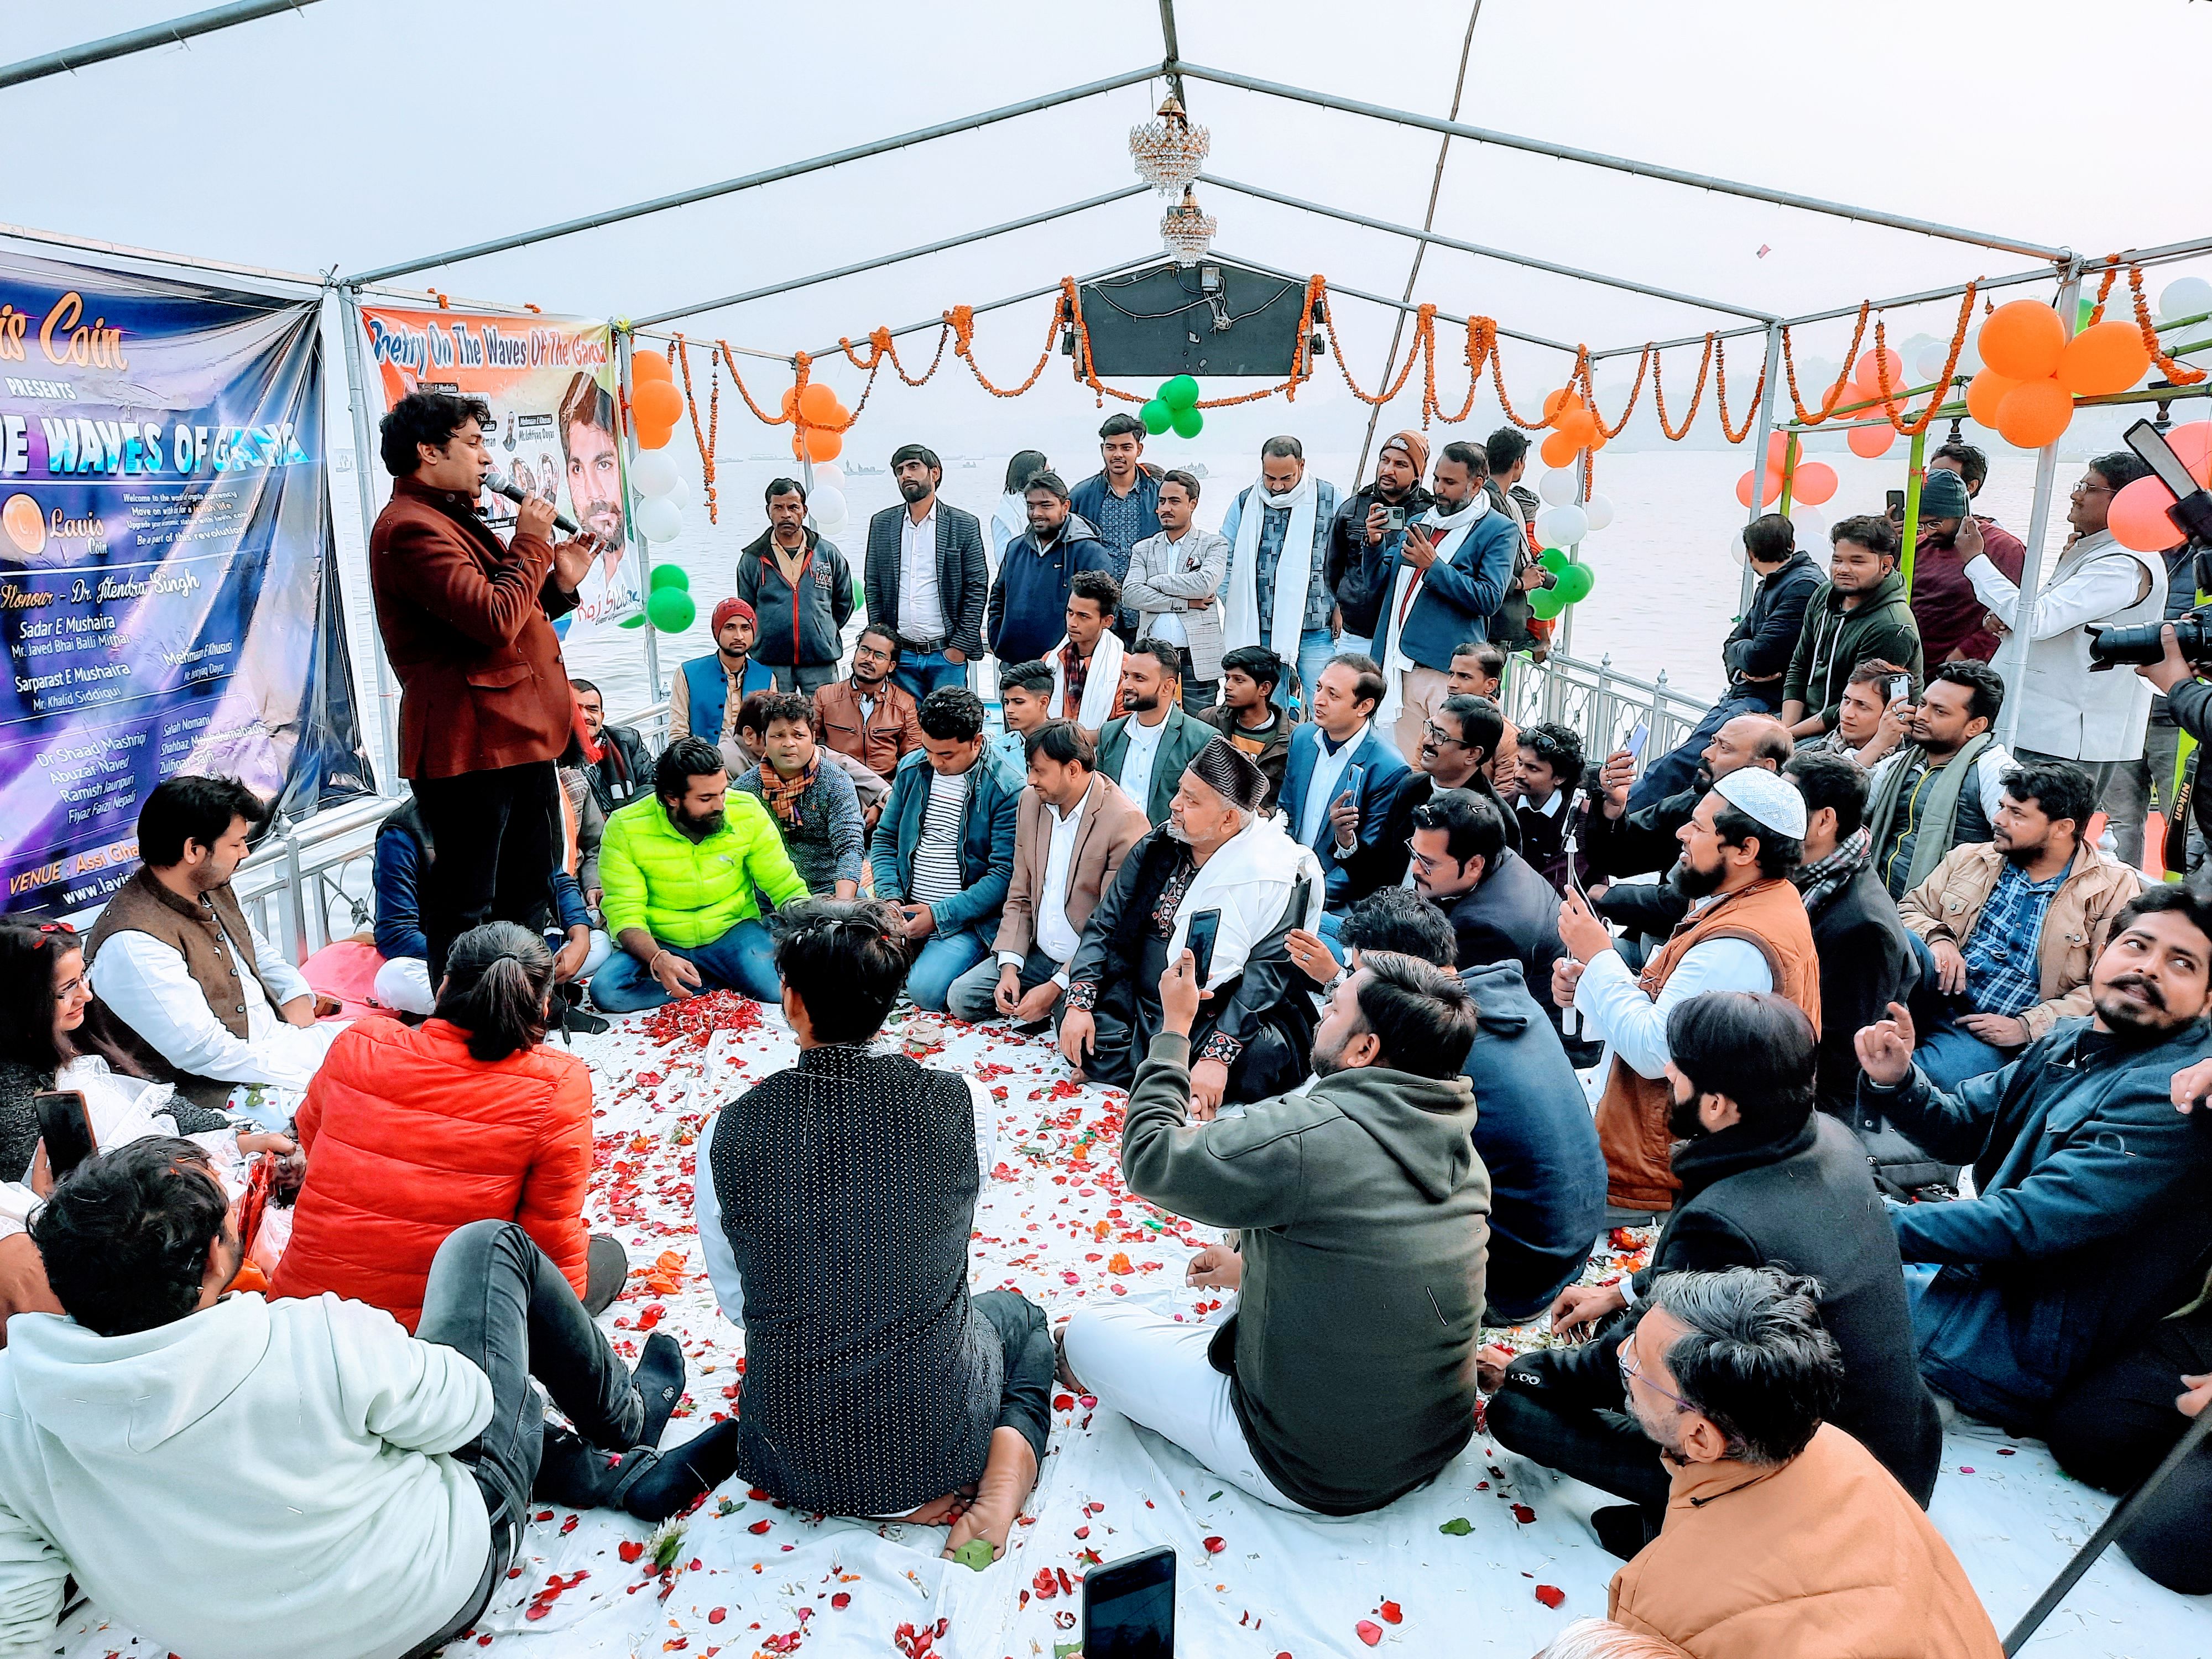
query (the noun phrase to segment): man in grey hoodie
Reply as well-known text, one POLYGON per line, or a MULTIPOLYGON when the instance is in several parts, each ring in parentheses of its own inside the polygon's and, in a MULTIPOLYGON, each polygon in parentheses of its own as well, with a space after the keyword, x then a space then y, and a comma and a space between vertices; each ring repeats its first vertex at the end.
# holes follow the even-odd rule
POLYGON ((1474 1398, 1473 1356, 1483 1305, 1490 1182, 1473 1142, 1476 1102, 1462 1069, 1477 1031, 1474 1000, 1448 971, 1401 955, 1370 952, 1338 988, 1313 1042, 1311 1088, 1248 1106, 1242 1115, 1190 1123, 1188 1037, 1200 1003, 1192 955, 1186 951, 1160 980, 1164 1023, 1131 1089, 1122 1144, 1121 1169, 1132 1193, 1212 1226, 1242 1228, 1243 1284, 1237 1312, 1217 1327, 1187 1324, 1140 1308, 1097 1305, 1080 1309, 1065 1329, 1063 1381, 1181 1444, 1214 1473, 1261 1501, 1293 1511, 1343 1516, 1376 1510, 1433 1478, 1468 1442, 1474 1398))

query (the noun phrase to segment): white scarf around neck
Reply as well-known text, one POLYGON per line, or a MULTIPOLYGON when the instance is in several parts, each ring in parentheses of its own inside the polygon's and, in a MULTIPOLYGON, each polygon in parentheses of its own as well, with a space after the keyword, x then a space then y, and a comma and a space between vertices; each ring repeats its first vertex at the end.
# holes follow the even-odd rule
MULTIPOLYGON (((1125 651, 1121 642, 1109 625, 1095 645, 1075 723, 1095 734, 1111 715, 1125 651)), ((1065 635, 1048 654, 1054 678, 1051 706, 1055 711, 1062 708, 1066 690, 1066 667, 1063 654, 1069 643, 1065 635)))
POLYGON ((1256 560, 1267 508, 1287 509, 1290 516, 1276 570, 1268 637, 1272 648, 1288 663, 1295 660, 1304 623, 1311 568, 1319 482, 1310 468, 1296 488, 1280 495, 1268 494, 1263 481, 1255 480, 1244 499, 1231 559, 1229 585, 1223 620, 1224 650, 1261 643, 1257 601, 1256 560))
MULTIPOLYGON (((1385 684, 1383 701, 1372 719, 1376 726, 1389 727, 1402 713, 1404 674, 1416 665, 1405 650, 1405 621, 1411 617, 1407 593, 1427 573, 1401 560, 1396 580, 1389 595, 1384 617, 1390 627, 1387 659, 1382 665, 1385 684)), ((1486 492, 1479 489, 1455 513, 1443 512, 1439 502, 1415 521, 1443 532, 1436 541, 1436 562, 1449 563, 1473 527, 1492 509, 1486 492)))
POLYGON ((1267 939, 1281 919, 1293 885, 1302 875, 1308 884, 1306 913, 1297 923, 1308 931, 1317 929, 1325 899, 1325 880, 1314 852, 1291 839, 1272 818, 1258 818, 1220 847, 1199 871, 1178 905, 1166 952, 1170 963, 1176 961, 1183 949, 1190 917, 1201 911, 1218 908, 1222 913, 1207 982, 1223 986, 1241 974, 1253 951, 1267 939))

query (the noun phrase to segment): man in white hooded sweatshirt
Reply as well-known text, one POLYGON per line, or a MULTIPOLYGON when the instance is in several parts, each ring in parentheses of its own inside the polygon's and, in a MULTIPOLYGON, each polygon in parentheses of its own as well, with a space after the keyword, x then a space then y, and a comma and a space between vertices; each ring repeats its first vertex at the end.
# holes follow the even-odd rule
POLYGON ((615 1502, 648 1519, 676 1513, 734 1468, 734 1437, 709 1434, 664 1457, 653 1450, 684 1380, 681 1350, 656 1333, 634 1374, 618 1360, 558 1272, 514 1222, 476 1221, 451 1234, 434 1258, 418 1337, 380 1310, 332 1295, 279 1301, 225 1292, 245 1256, 236 1216, 198 1146, 157 1137, 90 1158, 62 1179, 31 1224, 52 1291, 69 1314, 17 1314, 0 1356, 0 1659, 51 1651, 67 1578, 160 1650, 227 1659, 385 1659, 425 1655, 474 1622, 509 1569, 533 1493, 577 1505, 615 1502), (547 1426, 533 1376, 574 1424, 574 1433, 547 1426))

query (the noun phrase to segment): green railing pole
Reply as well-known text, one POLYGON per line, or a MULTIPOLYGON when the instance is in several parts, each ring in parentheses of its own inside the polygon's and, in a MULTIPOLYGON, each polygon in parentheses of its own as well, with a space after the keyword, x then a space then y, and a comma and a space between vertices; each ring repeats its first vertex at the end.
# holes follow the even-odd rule
POLYGON ((1785 517, 1790 511, 1792 497, 1795 471, 1800 455, 1800 434, 1792 429, 1786 435, 1781 491, 1775 510, 1785 517))
POLYGON ((1911 435, 1909 453, 1902 546, 1900 560, 1905 592, 1910 597, 1914 570, 1914 560, 1919 518, 1919 507, 1923 478, 1926 426, 1911 435))

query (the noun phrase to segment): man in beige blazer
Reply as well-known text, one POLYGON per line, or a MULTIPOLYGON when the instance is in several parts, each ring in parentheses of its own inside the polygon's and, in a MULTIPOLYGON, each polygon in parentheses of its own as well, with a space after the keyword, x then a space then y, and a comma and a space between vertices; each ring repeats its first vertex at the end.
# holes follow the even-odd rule
POLYGON ((955 1018, 973 1022, 1001 1016, 1022 1025, 1041 1025, 1055 1015, 1083 927, 1129 850, 1152 828, 1146 814, 1111 779, 1096 769, 1096 750, 1072 722, 1061 719, 1043 725, 1027 739, 1027 787, 1020 795, 1012 875, 993 957, 980 963, 952 982, 946 1007, 955 1018))

